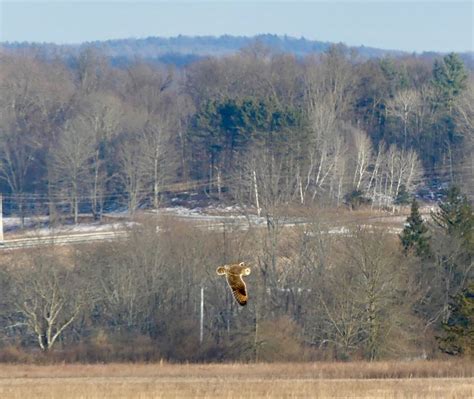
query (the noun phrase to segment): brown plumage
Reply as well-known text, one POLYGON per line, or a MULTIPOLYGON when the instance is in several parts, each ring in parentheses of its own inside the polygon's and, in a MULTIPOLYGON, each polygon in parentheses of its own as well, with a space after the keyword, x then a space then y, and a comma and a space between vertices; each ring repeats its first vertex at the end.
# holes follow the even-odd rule
POLYGON ((234 296, 236 300, 241 306, 245 306, 247 304, 248 298, 246 287, 246 285, 242 277, 250 274, 251 270, 243 261, 238 264, 226 265, 218 267, 216 271, 218 275, 226 275, 226 279, 228 284, 231 289, 234 296))

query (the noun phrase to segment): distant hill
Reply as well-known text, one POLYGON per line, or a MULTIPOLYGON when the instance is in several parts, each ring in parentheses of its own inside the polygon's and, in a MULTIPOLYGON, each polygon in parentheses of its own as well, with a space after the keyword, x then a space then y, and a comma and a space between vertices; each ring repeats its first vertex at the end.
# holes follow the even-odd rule
MULTIPOLYGON (((312 53, 320 53, 325 51, 334 43, 270 34, 263 34, 251 37, 223 35, 218 37, 212 36, 180 36, 170 38, 152 37, 137 39, 132 38, 102 41, 87 42, 75 45, 59 45, 51 43, 9 42, 1 43, 0 47, 6 50, 34 50, 46 58, 52 58, 56 57, 65 58, 76 55, 85 48, 89 47, 96 48, 112 59, 113 63, 117 65, 130 63, 137 58, 149 61, 183 66, 206 56, 219 56, 233 54, 246 47, 259 43, 277 52, 293 53, 300 58, 312 53)), ((411 54, 410 53, 396 50, 389 50, 360 46, 348 48, 356 50, 359 55, 364 58, 378 58, 388 56, 397 57, 411 54)), ((472 52, 461 55, 470 68, 474 65, 472 52)), ((441 55, 432 52, 420 54, 429 58, 441 55)))

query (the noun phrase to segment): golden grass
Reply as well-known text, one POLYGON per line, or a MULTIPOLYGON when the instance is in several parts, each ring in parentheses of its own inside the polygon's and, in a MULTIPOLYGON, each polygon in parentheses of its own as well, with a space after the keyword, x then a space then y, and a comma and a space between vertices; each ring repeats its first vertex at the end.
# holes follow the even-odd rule
POLYGON ((371 398, 474 398, 474 364, 467 362, 431 362, 417 361, 413 362, 290 363, 272 364, 194 364, 190 365, 154 364, 62 365, 0 365, 0 399, 38 398, 159 398, 277 398, 346 397, 371 398))
POLYGON ((440 379, 364 380, 355 379, 337 380, 313 380, 273 379, 269 380, 256 378, 243 380, 234 378, 216 379, 211 378, 166 380, 157 378, 121 377, 92 377, 88 378, 73 378, 59 379, 55 378, 31 379, 20 379, 6 383, 0 380, 0 396, 5 399, 42 398, 60 399, 67 398, 186 398, 327 398, 335 397, 354 398, 472 398, 474 394, 473 386, 474 379, 440 379))

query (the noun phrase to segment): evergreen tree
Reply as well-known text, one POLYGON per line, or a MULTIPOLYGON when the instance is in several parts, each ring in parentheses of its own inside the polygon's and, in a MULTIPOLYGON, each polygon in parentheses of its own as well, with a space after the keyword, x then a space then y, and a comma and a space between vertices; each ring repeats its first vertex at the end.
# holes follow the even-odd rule
POLYGON ((445 106, 450 110, 452 106, 454 98, 461 94, 466 87, 468 75, 461 58, 456 53, 452 53, 445 56, 442 61, 435 60, 433 71, 433 85, 437 91, 438 103, 445 106))
POLYGON ((440 349, 444 352, 454 355, 464 355, 470 357, 474 357, 474 283, 471 283, 467 288, 454 297, 454 301, 451 305, 451 315, 446 323, 445 322, 442 326, 446 336, 438 338, 440 349))
POLYGON ((453 182, 453 171, 456 161, 460 156, 456 153, 456 149, 461 148, 464 138, 458 129, 455 116, 455 103, 462 93, 466 91, 468 80, 468 73, 461 58, 455 52, 447 55, 440 61, 435 61, 433 69, 433 76, 432 83, 434 90, 434 99, 433 103, 435 111, 431 132, 433 140, 434 149, 439 153, 435 156, 440 160, 445 158, 449 164, 451 182, 453 182))
POLYGON ((439 204, 439 211, 432 214, 432 218, 437 226, 441 227, 449 235, 457 237, 461 239, 465 248, 470 254, 474 253, 474 217, 472 207, 467 198, 466 195, 462 194, 458 186, 453 186, 448 190, 446 200, 439 204))
POLYGON ((408 205, 410 202, 410 195, 408 191, 407 192, 406 187, 403 183, 400 187, 398 194, 394 200, 394 203, 397 205, 408 205))
POLYGON ((432 213, 433 225, 433 238, 436 244, 433 248, 435 266, 439 277, 438 285, 441 302, 441 319, 443 324, 448 323, 452 314, 452 308, 449 302, 449 298, 457 295, 472 283, 473 277, 474 233, 473 235, 474 219, 471 205, 468 201, 466 196, 461 193, 459 187, 453 186, 447 192, 446 199, 439 204, 439 209, 436 213, 432 213))
POLYGON ((417 256, 424 257, 428 257, 430 254, 430 249, 428 231, 419 211, 419 206, 417 200, 413 199, 411 207, 411 211, 406 221, 405 227, 400 237, 401 242, 406 253, 413 248, 417 256))

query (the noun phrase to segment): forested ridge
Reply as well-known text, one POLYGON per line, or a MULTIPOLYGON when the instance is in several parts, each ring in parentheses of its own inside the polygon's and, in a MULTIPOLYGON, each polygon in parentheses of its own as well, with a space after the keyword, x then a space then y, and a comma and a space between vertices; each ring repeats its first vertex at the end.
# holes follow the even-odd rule
MULTIPOLYGON (((189 36, 181 35, 174 37, 154 37, 119 39, 71 44, 38 43, 20 42, 7 42, 2 45, 8 49, 27 51, 34 51, 43 57, 50 58, 58 57, 65 59, 76 56, 85 48, 92 48, 97 49, 110 59, 111 63, 117 65, 124 65, 133 61, 138 57, 149 62, 158 62, 183 66, 208 56, 215 56, 230 55, 257 42, 261 45, 271 47, 274 51, 290 53, 300 57, 305 55, 324 52, 330 47, 332 43, 288 36, 281 36, 273 34, 261 34, 252 37, 242 36, 223 35, 218 37, 212 36, 189 36)), ((401 51, 389 50, 361 46, 350 48, 357 51, 362 56, 368 58, 389 55, 394 56, 408 54, 401 51)), ((433 57, 434 53, 426 52, 422 56, 429 58, 433 57)), ((462 57, 469 60, 469 53, 463 53, 462 57)))
POLYGON ((138 61, 126 68, 111 67, 107 59, 95 50, 87 49, 67 65, 59 60, 47 61, 29 54, 4 52, 1 59, 1 112, 0 173, 3 193, 11 196, 18 210, 48 202, 51 214, 55 207, 69 207, 76 215, 80 206, 88 207, 99 216, 105 203, 127 205, 131 213, 144 202, 156 207, 161 193, 171 183, 195 181, 208 184, 207 191, 219 195, 224 190, 248 203, 265 202, 268 190, 273 190, 270 196, 284 202, 341 204, 346 195, 365 197, 377 206, 389 206, 404 192, 414 193, 416 187, 460 183, 470 196, 472 186, 473 79, 458 56, 451 54, 430 62, 414 57, 362 60, 344 47, 334 46, 322 54, 298 59, 288 54, 274 53, 257 43, 232 56, 204 59, 181 69, 154 65, 138 61), (31 204, 31 198, 38 198, 37 204, 31 204))
POLYGON ((217 203, 237 203, 244 211, 266 217, 267 228, 203 233, 192 226, 164 219, 159 222, 141 220, 125 242, 28 250, 2 255, 0 310, 0 359, 29 359, 32 348, 63 348, 56 353, 71 360, 145 360, 163 358, 178 360, 289 360, 435 356, 440 347, 445 353, 472 355, 472 330, 473 180, 474 82, 472 73, 455 53, 429 60, 415 55, 366 59, 343 46, 330 46, 322 53, 298 57, 254 43, 234 54, 197 60, 181 68, 138 60, 117 67, 98 48, 84 48, 76 57, 48 59, 33 51, 3 50, 0 56, 0 179, 6 212, 21 216, 48 215, 52 225, 66 218, 76 223, 85 212, 100 220, 105 212, 125 208, 132 216, 140 209, 157 209, 178 191, 189 190, 217 203), (332 209, 365 207, 392 211, 395 206, 412 203, 411 214, 399 238, 373 226, 351 226, 339 236, 324 233, 325 213, 332 209), (221 280, 214 277, 216 266, 239 258, 255 266, 249 280, 253 297, 245 310, 237 309, 221 280), (309 215, 305 227, 284 228, 281 222, 294 208, 309 215), (415 198, 441 202, 428 221, 420 218, 415 198), (199 342, 199 288, 206 288, 204 342, 199 342))

